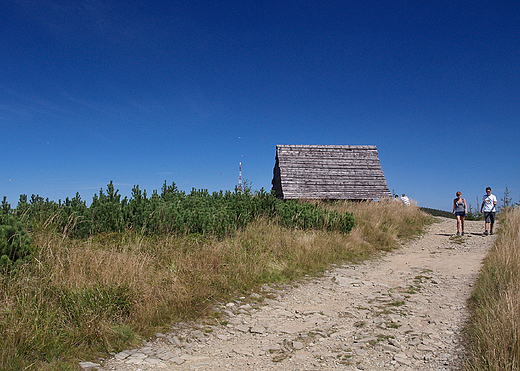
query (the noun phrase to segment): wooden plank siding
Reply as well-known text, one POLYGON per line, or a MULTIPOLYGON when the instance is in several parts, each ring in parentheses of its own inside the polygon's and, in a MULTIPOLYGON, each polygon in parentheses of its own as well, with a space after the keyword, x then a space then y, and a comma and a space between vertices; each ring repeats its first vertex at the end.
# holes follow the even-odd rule
POLYGON ((379 199, 391 197, 380 162, 376 146, 328 145, 276 145, 276 161, 273 173, 273 189, 277 197, 284 199, 343 199, 356 200, 379 199))

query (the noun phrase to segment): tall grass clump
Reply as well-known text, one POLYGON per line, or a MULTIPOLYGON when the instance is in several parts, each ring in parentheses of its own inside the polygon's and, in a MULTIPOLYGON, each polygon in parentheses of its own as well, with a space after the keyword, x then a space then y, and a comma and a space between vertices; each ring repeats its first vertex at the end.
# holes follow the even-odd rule
MULTIPOLYGON (((0 370, 56 370, 75 369, 79 359, 96 361, 110 353, 134 346, 144 339, 178 321, 212 314, 215 305, 252 290, 266 283, 286 283, 309 274, 317 274, 336 263, 358 261, 378 251, 394 248, 400 240, 421 232, 430 219, 417 208, 389 202, 333 203, 280 202, 264 198, 264 206, 269 204, 269 214, 258 210, 258 214, 243 226, 225 234, 195 231, 150 233, 136 228, 117 230, 118 221, 114 222, 115 229, 79 238, 70 232, 76 222, 68 215, 71 227, 65 228, 56 220, 65 220, 59 209, 47 214, 46 220, 30 205, 25 207, 21 220, 30 226, 32 251, 15 267, 3 268, 0 275, 0 370)), ((258 199, 248 200, 228 194, 229 200, 240 205, 259 205, 258 199)), ((132 213, 134 217, 147 222, 155 216, 132 213)), ((213 195, 203 195, 196 201, 211 204, 213 195)), ((119 209, 110 207, 107 212, 119 215, 119 209)), ((224 201, 225 194, 215 196, 224 201)), ((250 198, 260 197, 251 193, 250 198)), ((180 199, 186 195, 174 195, 180 199)))
POLYGON ((520 207, 506 211, 495 244, 484 261, 480 274, 469 302, 470 316, 465 329, 465 334, 467 342, 467 355, 466 370, 520 370, 520 221, 520 207))
POLYGON ((433 221, 433 218, 421 210, 416 205, 407 206, 400 202, 390 201, 373 202, 371 201, 365 201, 361 202, 340 202, 329 204, 323 207, 343 213, 352 213, 356 222, 356 227, 350 235, 351 243, 358 243, 367 247, 388 251, 398 246, 399 242, 405 241, 419 235, 424 231, 425 227, 433 221))

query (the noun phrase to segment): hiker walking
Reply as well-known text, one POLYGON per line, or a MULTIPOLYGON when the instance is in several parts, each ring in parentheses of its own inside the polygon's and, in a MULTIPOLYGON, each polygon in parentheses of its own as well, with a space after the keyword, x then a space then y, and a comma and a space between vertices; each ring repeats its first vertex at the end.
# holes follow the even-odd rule
POLYGON ((456 193, 456 197, 453 202, 453 212, 456 216, 457 220, 457 231, 456 235, 458 236, 460 235, 464 236, 464 223, 465 217, 467 213, 467 206, 466 201, 465 199, 461 197, 461 192, 459 191, 457 192, 456 193))
POLYGON ((481 213, 484 212, 485 222, 485 229, 484 236, 489 234, 493 235, 493 228, 495 220, 495 216, 496 210, 497 200, 496 196, 491 193, 491 188, 487 186, 486 191, 486 195, 483 196, 483 200, 480 211, 481 213))

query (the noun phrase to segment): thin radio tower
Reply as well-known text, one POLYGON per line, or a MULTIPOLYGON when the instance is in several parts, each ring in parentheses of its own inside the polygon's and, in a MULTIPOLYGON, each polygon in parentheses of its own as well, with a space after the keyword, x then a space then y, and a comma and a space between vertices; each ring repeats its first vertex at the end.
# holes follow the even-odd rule
POLYGON ((239 178, 238 185, 238 189, 241 193, 243 190, 242 178, 241 167, 241 162, 239 162, 239 178))

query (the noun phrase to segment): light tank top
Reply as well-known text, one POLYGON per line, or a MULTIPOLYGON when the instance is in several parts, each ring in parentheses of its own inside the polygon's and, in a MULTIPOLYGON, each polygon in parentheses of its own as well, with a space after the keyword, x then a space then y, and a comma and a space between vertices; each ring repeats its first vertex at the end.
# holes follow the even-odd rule
POLYGON ((456 204, 455 212, 458 213, 464 213, 465 211, 464 202, 462 199, 461 201, 457 201, 456 204))

